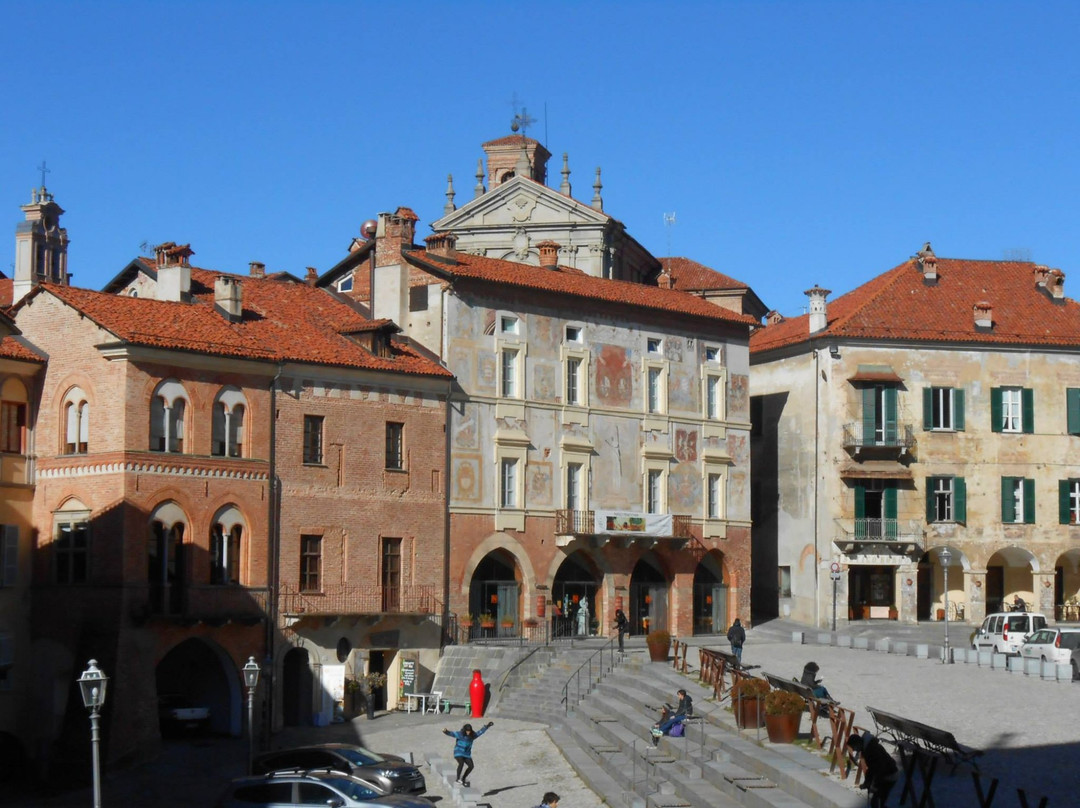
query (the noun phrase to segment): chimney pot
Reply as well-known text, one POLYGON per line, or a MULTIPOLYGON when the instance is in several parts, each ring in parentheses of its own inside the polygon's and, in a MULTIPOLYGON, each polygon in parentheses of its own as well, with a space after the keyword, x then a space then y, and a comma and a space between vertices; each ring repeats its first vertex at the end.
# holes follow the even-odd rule
POLYGON ((318 271, 313 267, 308 266, 306 269, 305 281, 308 285, 312 286, 316 285, 318 278, 318 271))
POLYGON ((1046 265, 1035 265, 1032 272, 1037 286, 1040 287, 1045 287, 1050 270, 1046 265))
POLYGON ((542 268, 551 269, 557 268, 558 264, 558 254, 560 247, 559 243, 552 240, 545 240, 538 243, 537 246, 539 253, 539 263, 542 268))
POLYGON ((431 235, 425 239, 426 251, 430 254, 441 258, 445 260, 449 263, 456 263, 457 252, 455 247, 457 238, 454 234, 447 232, 441 232, 431 235))
POLYGON ((826 297, 832 292, 815 284, 813 288, 804 292, 810 299, 809 310, 809 333, 814 334, 823 330, 828 326, 826 297))
POLYGON ((242 318, 242 305, 241 282, 236 278, 224 276, 219 276, 215 279, 214 300, 215 309, 221 313, 224 318, 230 322, 239 322, 242 318))
POLYGON ((993 324, 992 315, 992 307, 990 303, 986 301, 979 301, 974 304, 973 308, 974 320, 974 324, 977 329, 991 329, 993 324))
POLYGON ((250 278, 265 278, 265 264, 257 261, 253 261, 249 263, 250 278))
POLYGON ((1065 273, 1059 269, 1051 269, 1048 273, 1046 284, 1054 300, 1064 300, 1064 287, 1065 273))

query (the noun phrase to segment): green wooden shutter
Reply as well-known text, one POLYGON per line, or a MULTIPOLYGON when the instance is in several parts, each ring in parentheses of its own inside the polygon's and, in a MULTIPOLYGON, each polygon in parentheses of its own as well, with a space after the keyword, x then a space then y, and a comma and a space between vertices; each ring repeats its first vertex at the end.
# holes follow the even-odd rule
POLYGON ((854 484, 854 507, 855 529, 856 538, 865 538, 866 531, 865 520, 865 486, 861 483, 854 484))
POLYGON ((1002 432, 1002 392, 1001 388, 991 388, 991 419, 992 423, 991 427, 993 432, 1002 432))
POLYGON ((1016 519, 1015 504, 1013 496, 1013 477, 1001 477, 1001 521, 1004 523, 1014 523, 1016 519))
POLYGON ((889 386, 884 388, 883 402, 884 406, 883 421, 885 443, 888 445, 896 445, 898 436, 897 423, 898 399, 896 386, 889 386))
POLYGON ((966 523, 966 485, 964 477, 954 477, 954 520, 958 523, 966 523))
POLYGON ((1023 490, 1024 524, 1035 524, 1035 502, 1034 479, 1024 479, 1023 484, 1023 490))
POLYGON ((872 386, 862 388, 862 446, 873 445, 875 441, 876 403, 876 389, 872 386))
POLYGON ((1071 480, 1059 480, 1059 524, 1070 524, 1071 520, 1070 507, 1070 496, 1071 480))
POLYGON ((1022 431, 1031 435, 1034 431, 1034 418, 1033 389, 1029 388, 1022 388, 1022 431))
POLYGON ((927 523, 933 523, 936 519, 936 515, 934 489, 938 478, 934 477, 927 477, 925 482, 926 486, 925 496, 926 512, 926 519, 927 523))
POLYGON ((889 482, 883 492, 885 525, 885 536, 889 539, 895 539, 898 533, 897 518, 897 490, 894 483, 889 482))
POLYGON ((965 427, 965 390, 957 388, 953 390, 953 406, 954 404, 953 421, 954 429, 958 431, 964 431, 965 427))
POLYGON ((1067 400, 1067 428, 1068 434, 1075 435, 1080 434, 1080 388, 1070 388, 1066 390, 1067 400))
POLYGON ((927 387, 923 389, 923 430, 931 430, 933 427, 933 406, 932 402, 933 396, 933 388, 927 387))

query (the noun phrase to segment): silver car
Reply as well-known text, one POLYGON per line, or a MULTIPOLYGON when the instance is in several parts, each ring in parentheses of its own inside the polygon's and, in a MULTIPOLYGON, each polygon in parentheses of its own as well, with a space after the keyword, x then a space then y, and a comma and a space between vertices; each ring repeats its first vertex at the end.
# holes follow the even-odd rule
POLYGON ((234 779, 216 804, 217 808, 286 808, 297 805, 317 805, 335 808, 432 808, 432 803, 425 798, 390 794, 376 785, 342 772, 324 769, 317 771, 283 771, 260 776, 234 779))
POLYGON ((1042 628, 1028 637, 1020 648, 1020 655, 1026 659, 1036 659, 1057 664, 1072 664, 1074 677, 1077 678, 1077 664, 1074 660, 1074 651, 1080 648, 1080 628, 1042 628))

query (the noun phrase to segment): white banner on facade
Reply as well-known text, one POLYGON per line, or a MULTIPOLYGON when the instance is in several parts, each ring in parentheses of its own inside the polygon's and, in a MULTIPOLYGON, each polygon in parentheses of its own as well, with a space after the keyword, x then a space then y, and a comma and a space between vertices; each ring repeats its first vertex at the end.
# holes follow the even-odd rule
POLYGON ((607 511, 595 510, 594 515, 594 533, 601 534, 655 536, 673 536, 673 517, 669 514, 652 514, 637 512, 607 511))

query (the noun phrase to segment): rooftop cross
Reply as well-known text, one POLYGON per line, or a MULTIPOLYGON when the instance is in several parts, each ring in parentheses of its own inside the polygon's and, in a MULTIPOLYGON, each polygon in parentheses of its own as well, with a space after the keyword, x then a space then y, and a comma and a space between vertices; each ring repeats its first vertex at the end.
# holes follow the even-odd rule
POLYGON ((514 117, 511 122, 511 130, 516 133, 520 130, 522 135, 526 136, 528 126, 536 122, 536 120, 528 115, 526 108, 522 106, 520 112, 517 112, 517 97, 515 92, 511 103, 515 111, 514 117))
POLYGON ((41 173, 41 187, 44 188, 45 186, 45 175, 52 172, 47 168, 45 159, 43 160, 40 166, 36 167, 41 173))

